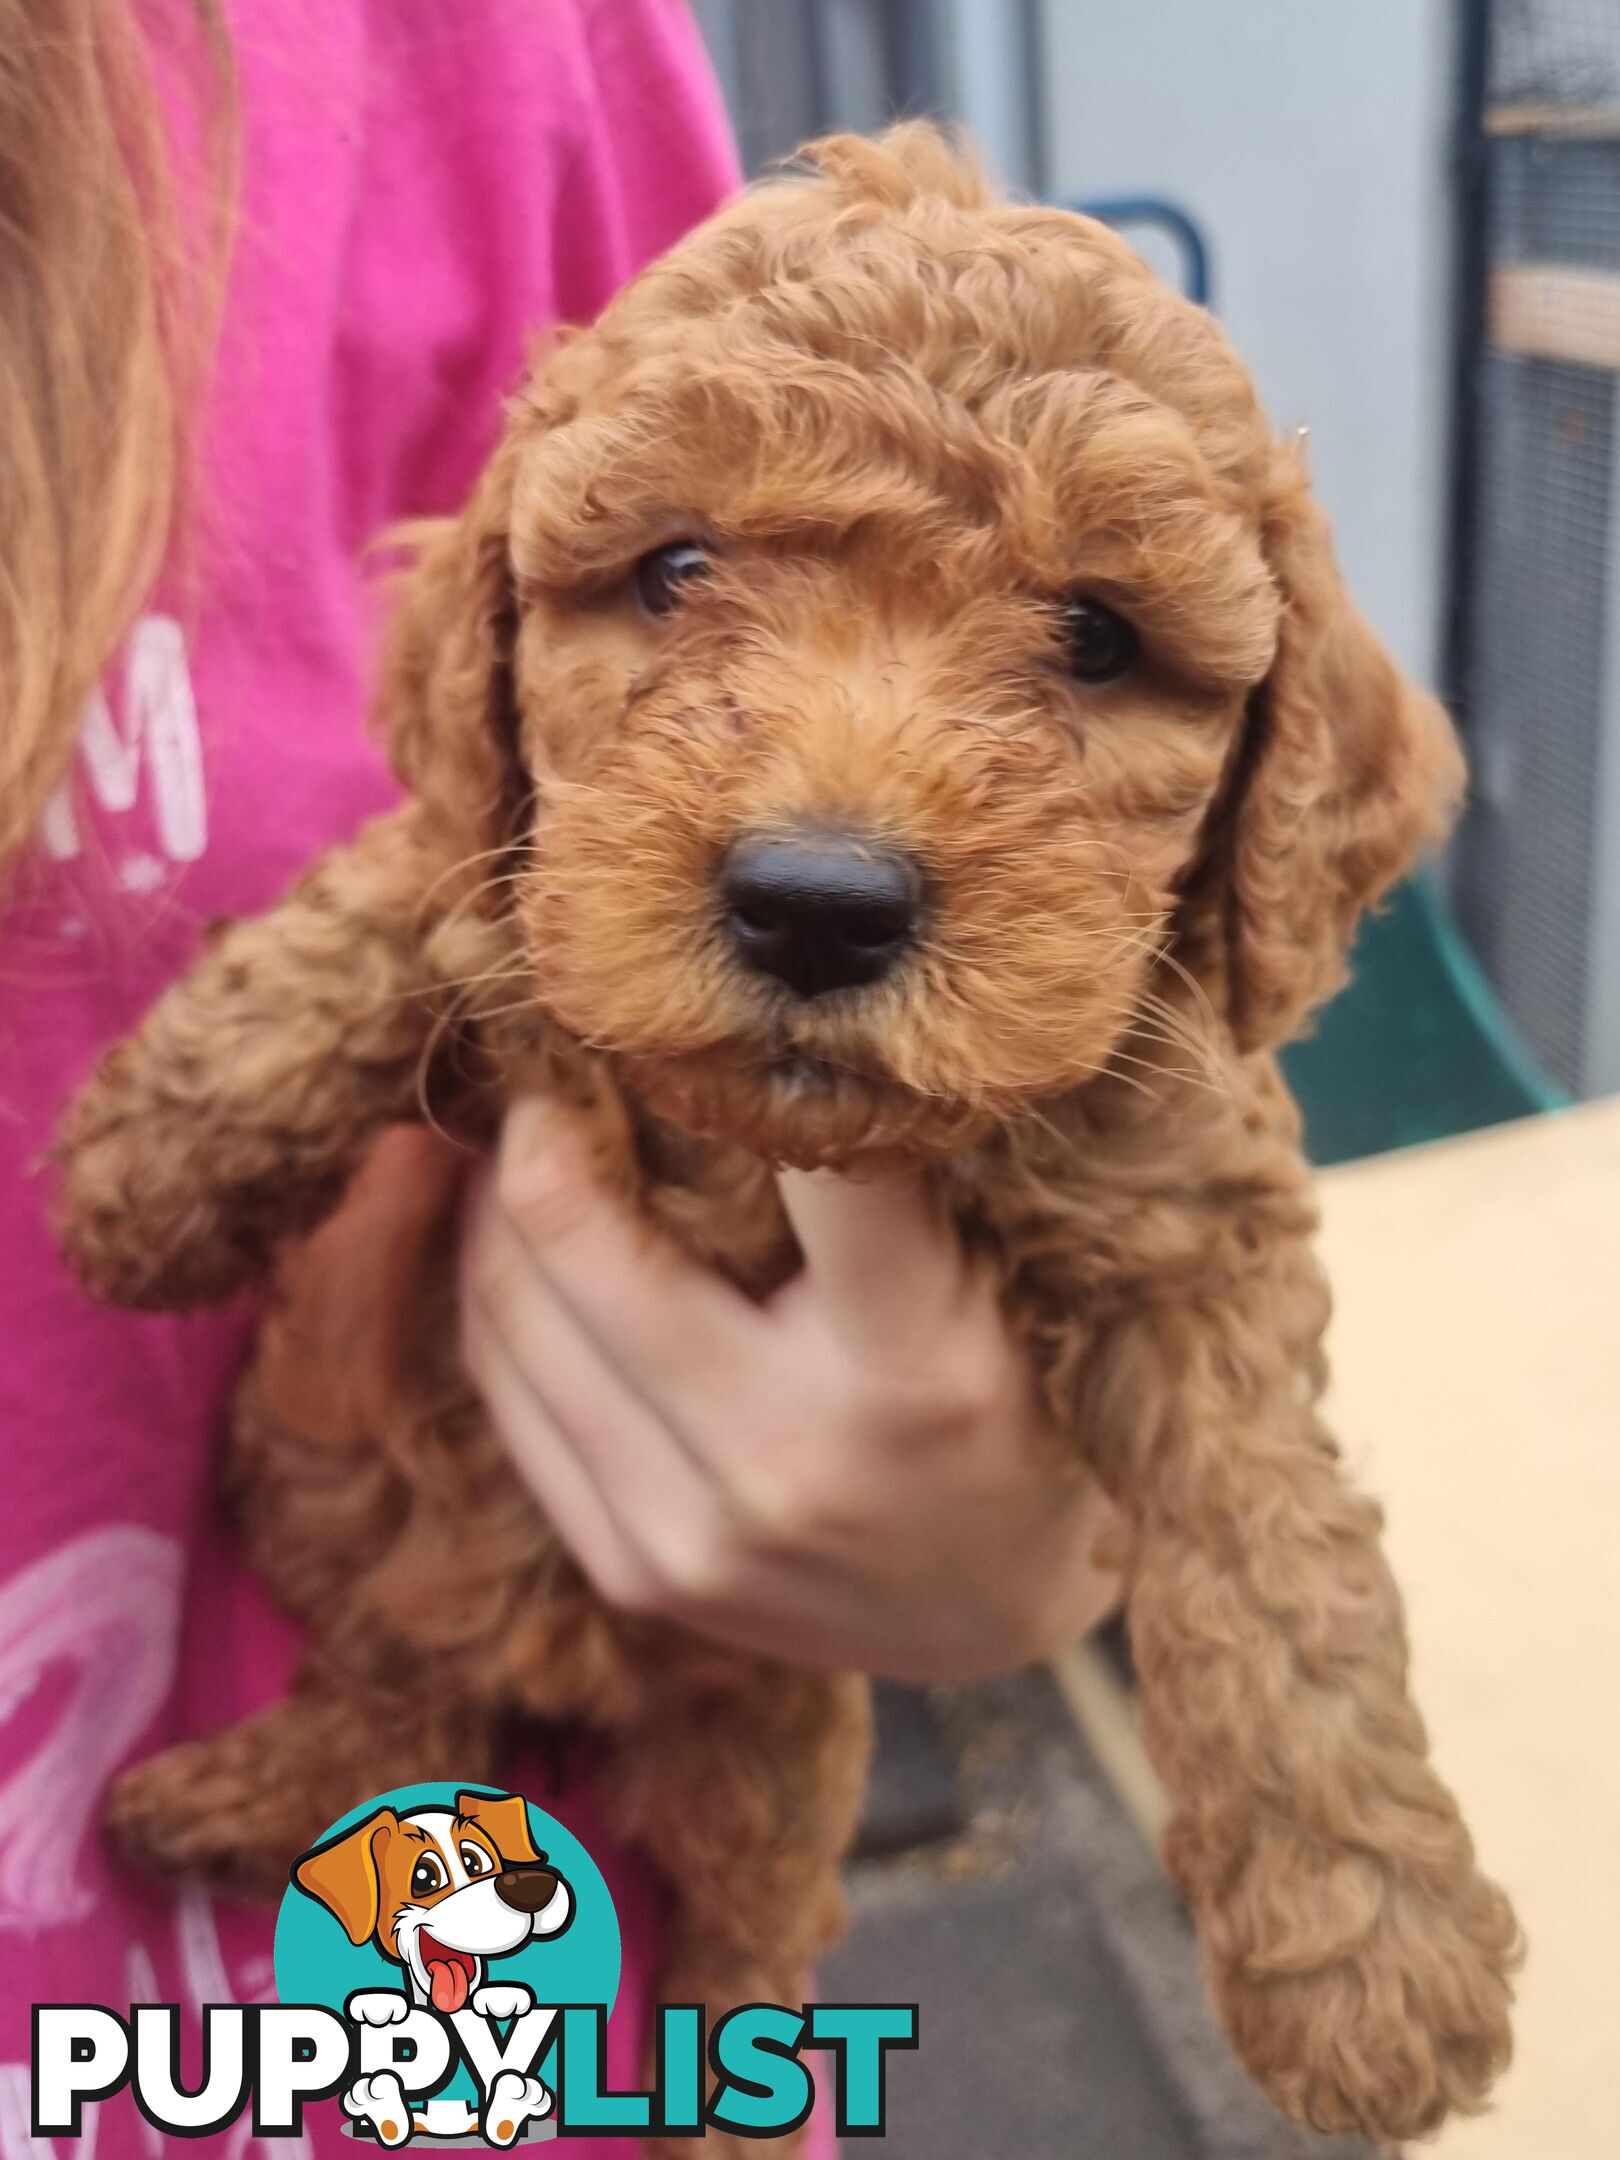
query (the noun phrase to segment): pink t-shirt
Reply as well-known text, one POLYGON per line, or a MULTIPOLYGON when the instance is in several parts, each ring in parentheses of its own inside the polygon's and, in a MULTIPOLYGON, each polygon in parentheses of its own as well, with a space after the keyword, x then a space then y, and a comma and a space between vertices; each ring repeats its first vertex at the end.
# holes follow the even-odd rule
MULTIPOLYGON (((243 1315, 155 1318, 98 1310, 81 1296, 52 1249, 40 1157, 66 1095, 190 959, 210 918, 260 909, 311 856, 389 800, 389 781, 362 730, 370 621, 358 551, 391 518, 455 507, 487 452, 533 325, 589 317, 620 282, 714 206, 737 179, 725 116, 682 0, 235 0, 244 157, 238 243, 208 432, 198 600, 185 611, 154 600, 84 719, 76 786, 53 803, 0 941, 0 2160, 27 2147, 30 2003, 255 2000, 271 1993, 270 1922, 263 1912, 158 1892, 114 1866, 95 1834, 98 1798, 120 1765, 260 1707, 282 1693, 296 1645, 216 1519, 212 1477, 223 1406, 245 1345, 243 1315)), ((514 1781, 564 1817, 609 1875, 625 1936, 624 2002, 643 2001, 660 1925, 656 1891, 600 1827, 588 1790, 546 1791, 539 1772, 514 1765, 514 1781)), ((101 2111, 98 2160, 142 2160, 162 2143, 123 2094, 101 2111)), ((635 2083, 641 2035, 623 2012, 610 2026, 610 2076, 635 2083)), ((315 2148, 339 2154, 335 2103, 306 2118, 315 2148)))

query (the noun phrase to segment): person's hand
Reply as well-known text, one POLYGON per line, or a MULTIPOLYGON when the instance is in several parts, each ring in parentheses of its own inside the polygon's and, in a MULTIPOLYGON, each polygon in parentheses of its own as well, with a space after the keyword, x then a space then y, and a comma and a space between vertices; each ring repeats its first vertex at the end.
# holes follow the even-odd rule
POLYGON ((556 1107, 529 1100, 509 1110, 495 1163, 483 1174, 469 1204, 462 1260, 463 1356, 519 1469, 597 1589, 614 1605, 679 1622, 748 1652, 911 1679, 964 1678, 1001 1670, 1076 1640, 1118 1597, 1119 1517, 1087 1476, 1054 1468, 1063 1458, 1042 1430, 1030 1378, 987 1281, 972 1268, 917 1177, 781 1173, 780 1192, 806 1264, 769 1302, 758 1305, 609 1198, 592 1180, 584 1141, 556 1107))

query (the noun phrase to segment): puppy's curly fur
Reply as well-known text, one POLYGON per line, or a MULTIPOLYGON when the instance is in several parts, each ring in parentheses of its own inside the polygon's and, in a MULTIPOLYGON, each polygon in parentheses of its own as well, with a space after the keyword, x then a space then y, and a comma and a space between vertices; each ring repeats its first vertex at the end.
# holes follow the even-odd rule
POLYGON ((225 931, 74 1106, 65 1131, 67 1244, 97 1294, 145 1306, 221 1299, 279 1262, 279 1289, 240 1409, 233 1471, 255 1560, 311 1636, 291 1703, 134 1771, 112 1796, 113 1834, 155 1865, 265 1889, 341 1808, 396 1780, 486 1774, 512 1717, 580 1721, 602 1736, 618 1818, 665 1870, 676 1909, 666 1996, 786 1999, 839 1922, 838 1861, 856 1811, 866 1737, 862 1683, 733 1656, 601 1603, 522 1491, 457 1368, 448 1227, 458 1173, 440 1157, 391 1202, 366 1191, 323 1224, 382 1128, 421 1110, 483 1137, 514 1089, 543 1087, 578 1107, 606 1176, 670 1233, 761 1294, 796 1265, 768 1168, 921 1155, 1033 1356, 1061 1443, 1051 1475, 1099 1474, 1135 1527, 1129 1610, 1148 1745, 1175 1805, 1167 1856, 1196 1913, 1215 1999, 1241 2057, 1285 2110, 1318 2128, 1405 2138, 1480 2104, 1505 2059, 1516 1926, 1428 1759, 1376 1508, 1347 1485, 1317 1414, 1326 1305, 1296 1118, 1270 1053, 1339 980, 1354 920, 1443 827, 1461 772, 1442 713, 1402 680, 1348 601, 1295 447, 1277 444, 1222 333, 1088 220, 999 200, 938 134, 920 127, 817 145, 804 172, 752 190, 638 279, 592 329, 545 352, 464 515, 419 533, 380 708, 409 803, 324 859, 274 912, 225 931), (724 933, 713 873, 739 834, 850 828, 920 864, 930 913, 918 951, 872 987, 802 1002, 740 964, 724 933), (1061 602, 1078 591, 1115 608, 1141 639, 1134 667, 1089 689, 1064 670, 1061 602), (632 566, 689 534, 710 564, 666 618, 637 607, 632 566))

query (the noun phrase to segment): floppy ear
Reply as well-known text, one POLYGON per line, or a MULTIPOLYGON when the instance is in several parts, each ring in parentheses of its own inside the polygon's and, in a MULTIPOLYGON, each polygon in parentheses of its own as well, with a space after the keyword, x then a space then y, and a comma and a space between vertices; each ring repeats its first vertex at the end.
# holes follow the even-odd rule
POLYGON ((521 1797, 513 1795, 495 1796, 469 1792, 457 1794, 456 1812, 474 1821, 489 1835, 503 1862, 534 1865, 543 1857, 532 1840, 526 1803, 521 1797))
POLYGON ((401 526, 392 539, 407 559, 384 652, 376 718, 395 774, 412 794, 448 816, 472 846, 494 846, 516 834, 528 798, 520 760, 513 676, 516 600, 509 558, 510 506, 517 447, 515 422, 491 458, 459 516, 401 526))
POLYGON ((1341 985, 1356 921, 1447 828, 1460 798, 1464 773, 1453 731, 1441 706, 1404 679, 1350 600, 1337 567, 1326 517, 1308 491, 1298 451, 1280 448, 1263 541, 1284 606, 1271 673, 1254 695, 1211 852, 1210 898, 1223 913, 1217 943, 1223 950, 1228 1014, 1240 1049, 1251 1050, 1286 1041, 1307 1013, 1341 985))
POLYGON ((303 1855, 293 1868, 293 1880, 299 1888, 333 1913, 354 1945, 364 1943, 374 1935, 380 1918, 381 1892, 380 1865, 388 1843, 398 1828, 398 1816, 386 1807, 330 1842, 303 1855))

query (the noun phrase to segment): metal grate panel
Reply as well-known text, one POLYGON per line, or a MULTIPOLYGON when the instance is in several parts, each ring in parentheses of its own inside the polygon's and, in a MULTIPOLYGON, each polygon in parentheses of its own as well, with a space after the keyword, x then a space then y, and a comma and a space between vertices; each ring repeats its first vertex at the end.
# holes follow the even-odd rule
POLYGON ((1601 733, 1614 378, 1601 372, 1496 356, 1484 363, 1481 498, 1486 524, 1479 559, 1471 682, 1473 798, 1459 853, 1457 896, 1461 915, 1504 1001, 1553 1074, 1573 1089, 1580 1081, 1594 849, 1592 777, 1601 733))
POLYGON ((1455 891, 1459 913, 1509 1011, 1549 1071, 1576 1093, 1613 1084, 1597 987, 1620 961, 1620 922, 1612 923, 1610 861, 1620 849, 1607 782, 1620 767, 1620 627, 1616 627, 1620 347, 1620 0, 1484 0, 1490 41, 1482 140, 1488 329, 1474 400, 1474 511, 1461 672, 1475 787, 1457 847, 1455 891))
POLYGON ((1493 259, 1498 262, 1547 262, 1598 270, 1620 270, 1620 137, 1612 140, 1550 140, 1529 136, 1504 138, 1494 146, 1492 183, 1493 259))
POLYGON ((1620 98, 1620 34, 1611 0, 1493 0, 1491 27, 1490 93, 1493 104, 1537 102, 1575 108, 1620 98))

